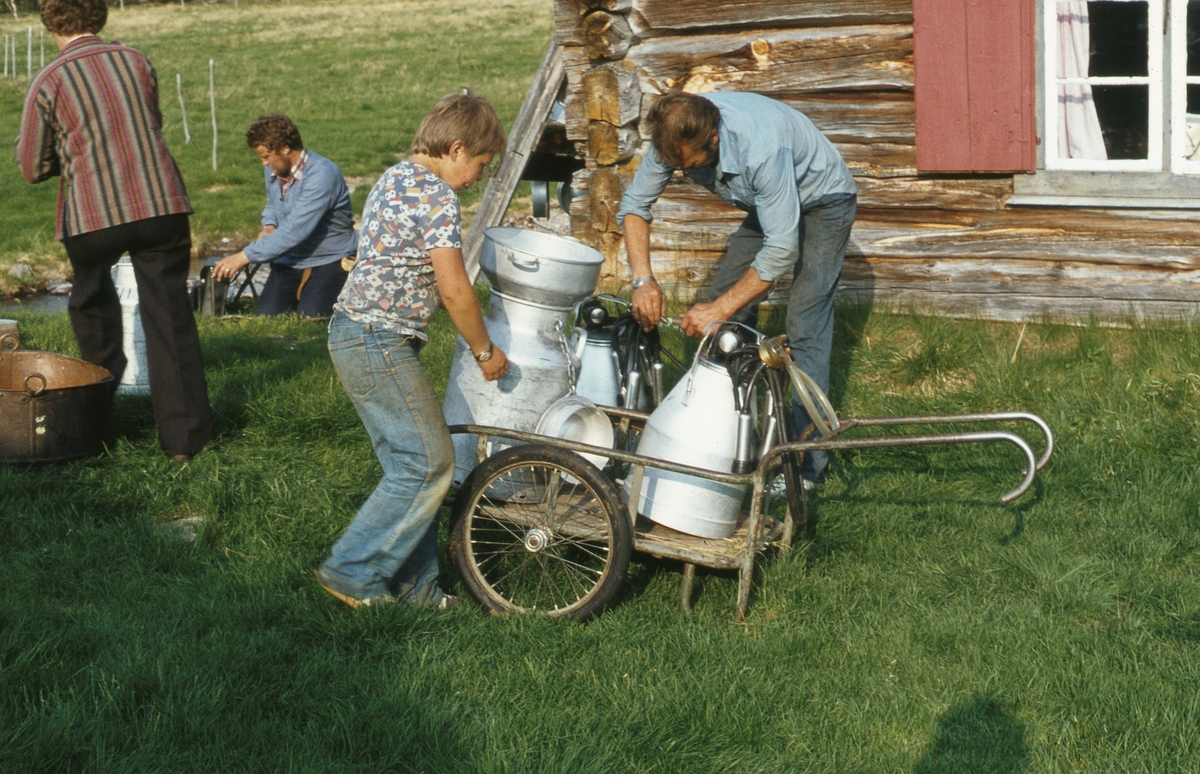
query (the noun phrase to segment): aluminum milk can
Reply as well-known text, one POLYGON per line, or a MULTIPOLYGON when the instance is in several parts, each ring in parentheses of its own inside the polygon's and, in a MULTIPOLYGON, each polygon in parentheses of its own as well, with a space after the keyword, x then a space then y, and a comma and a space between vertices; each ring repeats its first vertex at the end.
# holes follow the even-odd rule
POLYGON ((620 384, 620 377, 614 355, 610 330, 589 330, 582 328, 576 328, 573 333, 573 345, 572 350, 579 363, 576 393, 590 400, 597 405, 610 406, 619 406, 620 384))
MULTIPOLYGON (((637 448, 640 455, 725 473, 731 472, 736 448, 737 422, 732 379, 723 363, 698 354, 693 366, 649 417, 637 448)), ((707 538, 722 538, 732 535, 748 487, 721 483, 699 477, 646 467, 637 512, 654 521, 681 532, 707 538)), ((621 493, 628 500, 632 486, 627 480, 621 493)))
MULTIPOLYGON (((552 307, 513 298, 493 287, 485 322, 493 344, 505 352, 510 363, 506 375, 493 383, 485 381, 470 349, 460 335, 452 363, 444 406, 447 424, 479 424, 533 432, 546 408, 570 392, 573 366, 568 357, 568 342, 564 331, 571 308, 552 307)), ((461 483, 476 464, 476 435, 454 434, 453 439, 456 457, 455 483, 461 483)))
POLYGON ((120 302, 122 315, 123 351, 127 360, 127 364, 118 387, 118 393, 148 394, 150 389, 149 382, 145 336, 140 313, 140 304, 134 268, 130 257, 126 255, 121 257, 111 271, 120 302))

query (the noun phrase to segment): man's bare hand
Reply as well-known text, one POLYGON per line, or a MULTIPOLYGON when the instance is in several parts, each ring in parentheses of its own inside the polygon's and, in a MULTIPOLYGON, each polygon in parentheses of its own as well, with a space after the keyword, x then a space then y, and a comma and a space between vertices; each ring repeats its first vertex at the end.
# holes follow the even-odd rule
POLYGON ((633 291, 631 302, 631 310, 635 321, 648 331, 658 324, 665 312, 665 294, 656 282, 649 282, 633 291))
POLYGON ((225 281, 230 279, 241 269, 251 263, 242 251, 224 258, 212 267, 212 275, 218 280, 225 281))
POLYGON ((272 225, 266 225, 259 233, 255 239, 260 239, 272 233, 276 230, 276 226, 272 225))
POLYGON ((680 326, 685 334, 699 338, 703 337, 713 323, 723 322, 729 318, 713 303, 697 303, 681 318, 680 326))

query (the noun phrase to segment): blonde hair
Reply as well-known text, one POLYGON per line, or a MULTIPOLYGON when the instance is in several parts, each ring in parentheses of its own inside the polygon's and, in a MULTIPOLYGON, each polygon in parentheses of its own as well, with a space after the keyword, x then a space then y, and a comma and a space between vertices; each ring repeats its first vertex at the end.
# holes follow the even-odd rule
POLYGON ((506 133, 493 107, 486 99, 469 94, 450 94, 439 99, 423 118, 412 143, 411 152, 439 158, 448 154, 454 142, 462 141, 467 152, 472 156, 503 153, 507 145, 506 133))

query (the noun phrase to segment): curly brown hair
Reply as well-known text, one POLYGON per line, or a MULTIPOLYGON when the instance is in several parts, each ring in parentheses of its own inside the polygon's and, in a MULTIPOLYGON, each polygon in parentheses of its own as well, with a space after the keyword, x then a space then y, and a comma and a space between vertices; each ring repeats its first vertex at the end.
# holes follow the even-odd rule
POLYGON ((47 30, 56 35, 75 35, 87 33, 99 33, 107 22, 107 5, 105 0, 40 0, 40 17, 47 30))
POLYGON ((714 102, 694 94, 681 92, 669 95, 656 102, 647 113, 647 120, 652 144, 660 159, 669 166, 679 168, 683 166, 681 150, 685 147, 698 152, 708 146, 712 132, 718 128, 720 121, 720 113, 714 102))
POLYGON ((298 128, 292 120, 282 113, 272 113, 261 116, 254 121, 246 132, 246 140, 250 148, 261 146, 272 152, 278 151, 285 147, 291 150, 302 150, 304 146, 298 128))

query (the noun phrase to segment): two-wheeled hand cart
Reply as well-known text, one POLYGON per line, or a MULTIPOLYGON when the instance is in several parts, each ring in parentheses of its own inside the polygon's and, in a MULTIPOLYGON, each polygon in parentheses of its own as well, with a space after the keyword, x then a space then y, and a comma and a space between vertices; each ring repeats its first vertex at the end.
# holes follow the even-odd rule
MULTIPOLYGON (((746 472, 726 473, 639 454, 624 448, 606 448, 538 434, 470 424, 451 426, 451 432, 477 435, 478 464, 463 483, 455 499, 449 549, 469 594, 492 613, 537 613, 586 619, 600 611, 615 597, 634 551, 683 563, 682 607, 689 610, 696 567, 739 571, 736 622, 746 617, 756 556, 773 545, 790 548, 794 526, 805 518, 799 462, 805 452, 820 450, 1005 442, 1017 447, 1025 460, 1020 483, 1000 498, 1006 504, 1025 494, 1053 452, 1053 435, 1040 417, 1026 412, 975 413, 935 416, 838 418, 824 393, 795 366, 782 337, 757 341, 757 359, 764 365, 755 372, 786 373, 814 423, 803 439, 764 445, 756 465, 746 472), (669 528, 638 515, 644 476, 678 474, 748 492, 730 537, 699 537, 669 528), (1039 458, 1025 439, 1008 431, 945 432, 913 435, 857 435, 865 428, 1030 422, 1041 431, 1044 446, 1039 458), (782 471, 785 475, 788 506, 782 519, 765 513, 763 506, 772 481, 782 471), (600 461, 607 474, 583 456, 600 461)), ((617 439, 637 438, 650 415, 633 410, 601 407, 612 421, 617 439)), ((780 426, 781 404, 763 410, 759 423, 780 426)))

